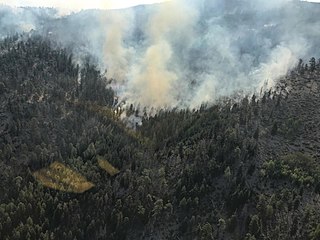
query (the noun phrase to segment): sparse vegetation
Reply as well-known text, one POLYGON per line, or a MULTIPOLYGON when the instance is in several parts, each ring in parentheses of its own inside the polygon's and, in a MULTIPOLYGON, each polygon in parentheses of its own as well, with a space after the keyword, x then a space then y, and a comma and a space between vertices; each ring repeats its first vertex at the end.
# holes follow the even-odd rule
POLYGON ((100 157, 98 157, 98 163, 99 167, 106 171, 110 176, 113 176, 119 173, 120 171, 111 165, 108 161, 103 159, 100 157))
POLYGON ((63 164, 58 162, 53 162, 55 163, 50 164, 48 168, 44 168, 34 172, 33 175, 40 183, 47 187, 62 191, 78 193, 82 193, 92 188, 95 185, 92 183, 87 181, 85 177, 84 177, 78 173, 67 167, 63 164))

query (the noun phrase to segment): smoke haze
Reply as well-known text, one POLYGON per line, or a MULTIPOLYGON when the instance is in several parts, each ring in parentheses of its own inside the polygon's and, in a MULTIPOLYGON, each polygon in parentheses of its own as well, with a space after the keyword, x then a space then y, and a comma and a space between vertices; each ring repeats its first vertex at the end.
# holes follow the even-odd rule
POLYGON ((179 1, 174 1, 159 6, 152 14, 145 28, 146 48, 141 50, 142 54, 141 59, 137 59, 138 64, 134 64, 128 77, 128 83, 126 87, 125 97, 131 102, 145 106, 151 106, 157 108, 174 106, 176 103, 175 95, 174 93, 177 89, 175 83, 181 78, 179 69, 173 68, 169 66, 173 59, 172 39, 175 37, 191 37, 190 30, 192 31, 195 15, 190 7, 184 5, 179 1))
POLYGON ((109 78, 116 79, 120 81, 124 80, 126 75, 128 72, 128 67, 130 63, 130 59, 133 55, 133 49, 127 48, 124 45, 124 38, 127 33, 132 29, 131 23, 133 22, 133 16, 131 11, 127 11, 126 14, 117 12, 112 12, 106 16, 102 16, 102 22, 105 23, 105 34, 106 32, 105 41, 103 47, 103 54, 104 66, 108 69, 107 76, 109 78))
POLYGON ((261 0, 228 0, 175 0, 170 2, 121 10, 89 10, 66 16, 59 16, 59 12, 53 9, 28 9, 1 7, 0 37, 10 33, 33 29, 59 42, 65 47, 74 51, 75 57, 81 61, 85 55, 91 54, 96 64, 107 71, 107 77, 114 79, 112 83, 121 99, 142 107, 169 108, 178 107, 183 108, 187 107, 194 108, 199 107, 203 102, 211 103, 223 96, 228 96, 237 91, 245 93, 259 92, 264 83, 268 81, 268 87, 272 87, 280 77, 284 75, 297 64, 299 58, 307 59, 313 56, 320 57, 320 4, 286 0, 269 1, 261 0))

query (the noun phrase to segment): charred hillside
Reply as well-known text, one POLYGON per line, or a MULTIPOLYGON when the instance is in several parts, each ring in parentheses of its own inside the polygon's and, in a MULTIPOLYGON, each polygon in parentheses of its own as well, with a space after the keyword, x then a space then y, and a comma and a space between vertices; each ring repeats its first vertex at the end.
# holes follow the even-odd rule
MULTIPOLYGON (((134 131, 128 128, 113 111, 114 91, 105 87, 108 82, 90 62, 80 67, 74 64, 71 56, 66 50, 54 48, 45 39, 34 37, 25 40, 15 37, 3 40, 0 45, 0 239, 247 239, 320 239, 319 213, 320 201, 319 126, 320 64, 312 58, 307 66, 302 62, 286 76, 280 79, 276 87, 257 96, 243 97, 240 102, 226 97, 210 107, 204 106, 197 110, 162 110, 152 117, 143 117, 143 124, 134 131), (34 177, 33 173, 47 167, 54 162, 59 162, 93 183, 94 187, 80 194, 55 188, 50 188, 34 177), (99 167, 101 157, 121 172, 110 174, 99 167)), ((127 114, 144 115, 133 107, 127 110, 127 114)))

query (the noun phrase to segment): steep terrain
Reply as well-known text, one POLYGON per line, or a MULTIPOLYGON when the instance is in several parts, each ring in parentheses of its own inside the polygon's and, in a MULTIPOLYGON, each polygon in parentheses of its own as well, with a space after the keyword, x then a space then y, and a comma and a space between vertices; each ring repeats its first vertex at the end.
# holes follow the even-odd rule
MULTIPOLYGON (((53 48, 46 39, 35 37, 24 40, 18 37, 4 39, 0 44, 0 234, 1 239, 244 239, 320 239, 319 210, 320 204, 319 123, 320 67, 319 62, 312 58, 307 66, 301 62, 293 71, 279 81, 277 87, 258 96, 243 97, 239 102, 226 97, 212 106, 204 106, 197 110, 161 110, 154 117, 143 117, 143 124, 134 131, 126 126, 113 111, 114 99, 113 91, 104 87, 107 81, 89 62, 81 68, 73 64, 72 57, 65 50, 53 48), (55 162, 59 162, 94 184, 91 189, 80 194, 56 190, 45 187, 31 174, 55 162), (120 171, 109 174, 99 167, 102 157, 120 171)), ((128 116, 142 113, 132 107, 127 110, 128 116)))
POLYGON ((197 107, 206 101, 213 102, 222 96, 228 96, 235 91, 243 91, 250 92, 267 79, 272 80, 282 76, 296 64, 297 58, 308 58, 313 55, 320 56, 318 31, 320 24, 320 5, 295 0, 291 1, 285 0, 228 0, 182 0, 118 10, 109 10, 89 9, 63 16, 57 9, 39 8, 11 8, 0 5, 0 38, 15 33, 26 32, 31 35, 35 33, 50 39, 72 52, 74 61, 82 63, 88 54, 92 58, 91 62, 96 64, 101 71, 107 70, 107 78, 113 78, 120 97, 128 102, 158 108, 165 106, 191 108, 197 107))

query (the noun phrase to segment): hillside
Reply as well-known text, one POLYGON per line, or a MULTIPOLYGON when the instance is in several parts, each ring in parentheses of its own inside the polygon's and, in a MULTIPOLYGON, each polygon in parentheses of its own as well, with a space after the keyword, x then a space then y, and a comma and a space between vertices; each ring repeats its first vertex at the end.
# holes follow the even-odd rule
MULTIPOLYGON (((319 125, 320 63, 313 58, 306 67, 302 62, 290 73, 280 80, 276 88, 256 96, 244 97, 240 102, 225 97, 212 106, 204 106, 197 110, 162 110, 152 117, 144 116, 142 125, 135 130, 129 129, 112 110, 114 95, 113 91, 104 87, 108 81, 89 61, 81 68, 73 64, 72 57, 66 50, 54 48, 45 38, 37 37, 21 40, 18 36, 4 39, 0 44, 0 231, 1 239, 247 239, 320 239, 319 211, 320 203, 319 125), (90 183, 90 189, 82 193, 65 191, 59 186, 52 188, 32 176, 46 168, 56 172, 53 166, 59 166, 66 174, 90 183)), ((64 179, 64 173, 60 172, 60 183, 75 185, 70 178, 64 179)), ((135 111, 134 107, 128 110, 127 114, 144 114, 135 111)))
POLYGON ((240 90, 250 92, 267 79, 277 79, 293 66, 297 58, 307 59, 314 55, 320 56, 318 31, 319 25, 320 5, 299 1, 231 0, 227 1, 217 0, 184 0, 172 5, 166 3, 138 6, 133 8, 117 10, 85 10, 67 15, 63 15, 55 8, 13 8, 0 6, 0 37, 25 32, 29 35, 38 34, 53 41, 73 54, 74 61, 81 64, 89 54, 93 63, 103 72, 107 69, 108 77, 122 83, 119 95, 132 103, 148 104, 152 107, 172 106, 195 107, 206 101, 211 102, 240 90), (151 68, 159 72, 155 76, 164 75, 168 76, 153 79, 152 83, 164 79, 168 79, 158 99, 154 100, 152 96, 160 94, 151 87, 155 84, 145 84, 142 79, 149 78, 147 69, 151 68), (156 63, 148 59, 150 52, 156 54, 162 62, 156 63), (140 84, 145 87, 138 91, 140 84))

